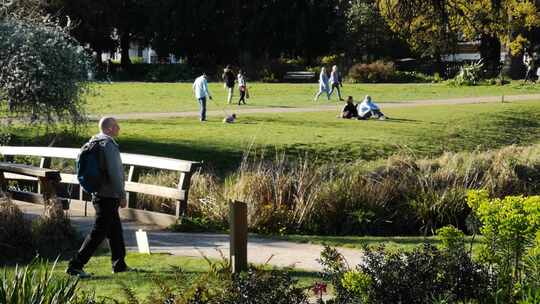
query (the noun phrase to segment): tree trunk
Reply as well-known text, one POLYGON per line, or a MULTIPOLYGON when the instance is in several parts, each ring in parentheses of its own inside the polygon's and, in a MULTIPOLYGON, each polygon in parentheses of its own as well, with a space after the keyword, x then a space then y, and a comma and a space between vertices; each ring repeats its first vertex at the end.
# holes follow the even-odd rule
POLYGON ((120 38, 121 56, 121 64, 123 68, 127 68, 131 65, 131 61, 129 56, 130 40, 130 35, 128 32, 124 32, 121 36, 120 38))
POLYGON ((498 73, 500 68, 501 60, 500 56, 501 48, 501 44, 499 40, 496 36, 486 35, 482 35, 481 40, 480 50, 480 54, 487 72, 487 77, 495 77, 498 73))

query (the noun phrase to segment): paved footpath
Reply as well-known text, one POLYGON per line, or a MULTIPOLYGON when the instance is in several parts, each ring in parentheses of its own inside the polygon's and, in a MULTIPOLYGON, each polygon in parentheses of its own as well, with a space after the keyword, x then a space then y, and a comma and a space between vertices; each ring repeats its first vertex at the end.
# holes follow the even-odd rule
MULTIPOLYGON (((405 101, 383 102, 379 103, 383 109, 390 108, 399 108, 420 106, 433 105, 451 105, 464 104, 487 103, 501 103, 503 100, 503 96, 485 96, 481 97, 473 97, 445 99, 417 100, 405 101)), ((336 103, 332 102, 332 105, 321 105, 310 107, 283 107, 261 108, 240 108, 234 109, 235 114, 271 113, 290 113, 336 111, 336 103)), ((182 117, 199 117, 199 111, 186 111, 184 112, 154 112, 132 113, 114 114, 90 115, 90 119, 96 120, 103 116, 112 116, 122 120, 145 119, 158 119, 182 117)), ((504 97, 504 102, 521 101, 525 101, 540 100, 540 94, 528 94, 524 95, 509 95, 504 97)), ((223 116, 223 110, 207 111, 207 116, 223 116)), ((341 108, 342 103, 338 104, 341 108)), ((212 104, 208 105, 211 109, 212 104)), ((229 108, 228 111, 233 111, 229 108)))
MULTIPOLYGON (((173 255, 199 257, 204 256, 220 259, 220 250, 227 258, 229 253, 229 236, 225 234, 187 233, 179 233, 160 230, 156 227, 139 224, 135 222, 123 222, 124 236, 128 250, 137 251, 135 233, 139 228, 147 230, 151 252, 167 252, 173 255)), ((296 268, 309 271, 320 271, 321 267, 317 260, 324 247, 317 245, 296 243, 250 236, 248 240, 248 262, 256 264, 263 264, 268 261, 268 264, 280 267, 294 266, 296 268)), ((91 230, 94 220, 93 216, 86 217, 75 215, 71 215, 72 224, 84 235, 91 230)), ((361 262, 361 254, 359 250, 344 248, 337 249, 344 255, 350 265, 355 265, 361 262)), ((35 217, 42 213, 43 209, 41 205, 17 202, 19 206, 28 217, 35 217)))

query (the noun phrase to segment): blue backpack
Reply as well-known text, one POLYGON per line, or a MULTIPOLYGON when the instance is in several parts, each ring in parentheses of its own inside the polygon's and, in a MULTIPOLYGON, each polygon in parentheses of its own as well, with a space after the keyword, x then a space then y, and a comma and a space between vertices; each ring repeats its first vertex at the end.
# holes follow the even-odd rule
POLYGON ((82 147, 76 161, 76 166, 77 178, 81 187, 82 187, 85 192, 92 194, 97 192, 100 188, 106 176, 105 158, 102 144, 100 144, 103 140, 90 141, 83 145, 82 147))

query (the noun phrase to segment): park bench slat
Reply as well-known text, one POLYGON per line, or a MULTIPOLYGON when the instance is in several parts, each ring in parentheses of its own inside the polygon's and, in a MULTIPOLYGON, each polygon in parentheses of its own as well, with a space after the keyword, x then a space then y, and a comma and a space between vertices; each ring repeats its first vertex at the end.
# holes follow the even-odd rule
MULTIPOLYGON (((198 168, 202 165, 200 162, 195 162, 170 158, 144 155, 125 153, 121 153, 121 158, 124 165, 135 165, 145 167, 179 171, 184 172, 189 172, 198 168)), ((0 155, 19 156, 33 156, 55 158, 76 159, 80 150, 75 148, 34 147, 26 147, 0 146, 0 155)))
MULTIPOLYGON (((10 180, 21 180, 32 181, 36 181, 39 180, 35 177, 34 177, 23 175, 12 173, 4 173, 4 175, 5 179, 10 180)), ((62 178, 62 173, 61 176, 62 178)))
POLYGON ((125 182, 125 190, 149 195, 153 195, 172 199, 181 200, 185 199, 185 191, 183 190, 161 186, 146 184, 131 182, 125 182))
MULTIPOLYGON (((149 195, 153 195, 172 199, 181 200, 185 199, 185 191, 174 188, 167 187, 155 185, 132 182, 126 182, 125 186, 125 190, 149 195)), ((38 178, 17 174, 8 173, 4 175, 7 180, 21 180, 36 181, 38 178)), ((76 175, 72 174, 67 174, 61 173, 60 175, 62 183, 73 184, 79 184, 76 175)))
POLYGON ((29 176, 40 177, 52 179, 60 180, 60 174, 58 170, 43 168, 20 164, 8 163, 4 162, 0 162, 0 172, 6 172, 29 176))

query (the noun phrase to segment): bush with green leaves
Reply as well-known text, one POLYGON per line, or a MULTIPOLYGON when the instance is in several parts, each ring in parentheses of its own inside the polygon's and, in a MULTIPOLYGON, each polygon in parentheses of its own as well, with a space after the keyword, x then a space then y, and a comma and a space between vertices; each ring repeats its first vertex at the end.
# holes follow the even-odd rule
POLYGON ((89 57, 83 47, 68 34, 67 30, 58 26, 51 22, 20 20, 10 17, 0 18, 0 103, 7 104, 10 114, 26 117, 31 117, 32 121, 38 121, 53 125, 59 122, 66 122, 75 126, 83 120, 83 95, 87 88, 86 84, 87 74, 90 68, 89 57))
POLYGON ((540 196, 508 196, 502 199, 490 199, 488 193, 480 190, 468 192, 467 202, 473 210, 475 215, 482 224, 480 231, 483 235, 485 244, 481 247, 480 260, 490 265, 493 271, 497 273, 497 298, 502 301, 511 302, 522 296, 524 291, 533 291, 537 292, 540 288, 540 275, 538 271, 540 267, 540 196))
POLYGON ((468 303, 468 301, 478 301, 483 302, 493 291, 491 284, 491 276, 487 268, 472 259, 470 251, 465 249, 464 235, 452 226, 439 231, 439 235, 443 241, 443 245, 439 248, 426 244, 418 247, 411 251, 397 250, 388 250, 384 246, 364 248, 363 262, 354 268, 349 267, 344 259, 335 249, 326 247, 322 253, 320 262, 323 266, 323 275, 333 283, 335 292, 334 303, 430 303, 438 301, 448 303, 468 303))
POLYGON ((395 72, 395 68, 392 62, 377 61, 372 63, 366 64, 356 64, 352 66, 349 70, 348 75, 348 79, 355 83, 368 83, 387 82, 393 78, 395 72))

